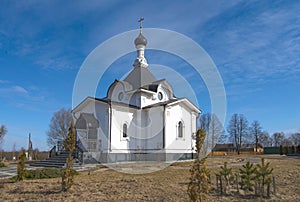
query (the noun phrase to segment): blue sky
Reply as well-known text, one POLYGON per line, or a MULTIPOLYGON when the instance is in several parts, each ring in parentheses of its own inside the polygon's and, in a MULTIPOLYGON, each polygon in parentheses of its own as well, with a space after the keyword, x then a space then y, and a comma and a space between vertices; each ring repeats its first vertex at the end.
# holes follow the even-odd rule
MULTIPOLYGON (((28 132, 32 133, 33 146, 47 151, 46 134, 53 113, 63 107, 68 108, 72 106, 72 90, 77 73, 88 54, 101 43, 117 34, 138 28, 137 20, 142 16, 146 19, 143 24, 145 28, 158 28, 169 29, 186 35, 202 46, 214 61, 223 79, 227 97, 227 123, 232 113, 243 113, 250 121, 259 120, 264 130, 270 133, 280 131, 291 132, 300 130, 300 103, 300 1, 196 1, 146 1, 8 1, 0 0, 0 124, 7 125, 8 133, 2 146, 6 150, 11 150, 15 142, 17 148, 27 147, 28 132)), ((104 97, 107 88, 114 79, 119 79, 131 69, 136 54, 132 52, 116 61, 101 80, 98 87, 97 96, 104 97)), ((183 61, 167 53, 151 51, 145 52, 148 63, 159 64, 171 67, 188 77, 189 71, 184 70, 186 65, 183 61)), ((203 113, 210 111, 210 99, 204 82, 191 83, 203 113)), ((175 89, 176 96, 182 94, 175 89)))

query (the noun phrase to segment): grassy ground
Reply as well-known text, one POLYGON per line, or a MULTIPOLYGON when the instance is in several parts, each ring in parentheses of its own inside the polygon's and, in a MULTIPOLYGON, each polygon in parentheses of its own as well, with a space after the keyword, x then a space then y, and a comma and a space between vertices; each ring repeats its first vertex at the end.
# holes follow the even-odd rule
MULTIPOLYGON (((61 178, 37 180, 29 180, 14 183, 9 180, 3 180, 0 184, 0 201, 73 201, 188 201, 187 188, 190 174, 189 171, 191 162, 176 163, 162 170, 153 173, 133 175, 119 172, 103 167, 88 172, 84 172, 75 177, 75 185, 66 193, 61 192, 61 178)), ((214 173, 218 171, 223 162, 227 161, 230 167, 237 169, 248 160, 255 163, 259 163, 261 157, 263 157, 270 162, 277 182, 278 192, 277 196, 273 196, 267 201, 300 201, 300 159, 276 155, 265 155, 265 156, 234 156, 216 157, 208 158, 208 166, 212 173, 212 184, 215 188, 215 182, 214 173)), ((213 190, 209 197, 209 201, 259 201, 259 199, 242 192, 238 195, 234 190, 226 196, 221 196, 213 190)))

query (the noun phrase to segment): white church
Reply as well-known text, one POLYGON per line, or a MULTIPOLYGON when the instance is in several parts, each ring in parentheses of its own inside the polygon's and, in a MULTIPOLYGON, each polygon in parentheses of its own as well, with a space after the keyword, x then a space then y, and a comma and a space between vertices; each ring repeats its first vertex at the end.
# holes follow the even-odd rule
POLYGON ((171 161, 181 159, 188 159, 193 158, 195 146, 196 120, 200 113, 199 109, 186 98, 179 98, 175 97, 172 87, 168 81, 164 79, 158 81, 153 74, 147 69, 148 65, 144 53, 147 44, 147 40, 142 33, 142 28, 140 25, 140 32, 134 43, 137 50, 137 57, 134 62, 132 71, 128 74, 124 80, 116 80, 110 85, 105 98, 98 98, 88 97, 73 109, 78 145, 81 151, 83 163, 91 162, 107 163, 129 161, 171 161))

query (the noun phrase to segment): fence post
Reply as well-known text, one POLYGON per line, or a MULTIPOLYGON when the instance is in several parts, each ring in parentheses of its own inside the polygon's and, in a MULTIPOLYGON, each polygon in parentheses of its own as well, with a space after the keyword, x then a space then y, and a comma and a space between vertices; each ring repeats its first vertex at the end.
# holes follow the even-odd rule
POLYGON ((217 192, 219 189, 218 176, 216 173, 216 182, 217 192))
POLYGON ((268 182, 267 185, 267 197, 270 197, 270 182, 268 182))
POLYGON ((236 174, 236 185, 237 191, 239 194, 239 184, 238 175, 238 171, 236 174))
POLYGON ((273 180, 273 192, 275 196, 276 194, 277 189, 276 191, 276 185, 275 176, 272 176, 273 180))
POLYGON ((255 181, 255 194, 257 197, 258 193, 258 184, 256 179, 255 181))
POLYGON ((221 195, 223 195, 223 191, 222 178, 223 177, 219 176, 220 182, 220 191, 221 195))

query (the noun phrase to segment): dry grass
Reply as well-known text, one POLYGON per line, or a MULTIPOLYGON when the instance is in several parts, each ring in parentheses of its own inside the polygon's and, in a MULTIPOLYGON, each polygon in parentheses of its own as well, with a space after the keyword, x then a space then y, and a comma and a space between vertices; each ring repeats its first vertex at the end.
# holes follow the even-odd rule
MULTIPOLYGON (((188 201, 187 188, 190 174, 189 170, 191 162, 184 162, 182 163, 176 163, 163 170, 147 174, 134 175, 117 172, 116 171, 101 167, 90 172, 84 172, 75 177, 75 184, 67 193, 61 192, 61 179, 28 180, 14 183, 9 180, 2 180, 0 188, 0 201, 188 201)), ((278 188, 278 192, 277 196, 272 196, 271 201, 300 201, 300 159, 274 155, 264 156, 266 160, 271 162, 276 178, 278 188)), ((262 156, 228 156, 224 157, 214 157, 208 159, 208 165, 213 175, 226 160, 230 166, 237 168, 248 160, 254 162, 259 162, 262 156)), ((216 193, 212 192, 208 201, 260 201, 252 196, 231 193, 227 196, 220 196, 216 193)), ((214 178, 212 182, 214 187, 214 178)))

